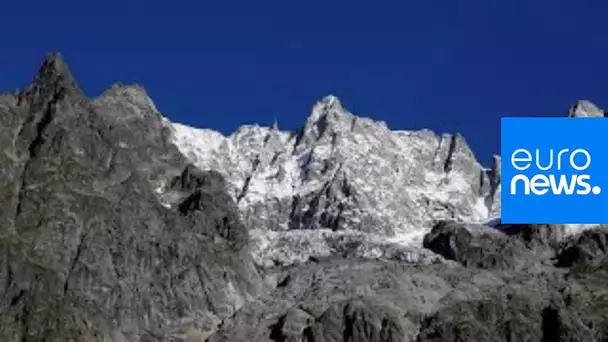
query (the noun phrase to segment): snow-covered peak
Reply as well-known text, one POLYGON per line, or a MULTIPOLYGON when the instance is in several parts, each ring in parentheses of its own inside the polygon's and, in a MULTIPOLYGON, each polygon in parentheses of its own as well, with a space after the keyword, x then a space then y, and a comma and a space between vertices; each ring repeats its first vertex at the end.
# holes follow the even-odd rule
POLYGON ((340 99, 333 95, 327 95, 318 101, 314 104, 306 122, 306 126, 314 125, 322 121, 327 120, 328 116, 336 117, 341 116, 348 116, 349 114, 342 106, 340 99))
POLYGON ((348 113, 342 108, 342 104, 336 96, 332 95, 328 95, 318 101, 314 104, 306 122, 306 126, 313 125, 320 121, 325 119, 329 115, 348 115, 348 113))
POLYGON ((605 117, 604 111, 591 102, 586 100, 581 100, 574 104, 571 108, 568 114, 568 117, 580 118, 591 117, 605 117))
POLYGON ((329 235, 356 232, 358 236, 368 236, 381 241, 407 243, 411 236, 422 236, 435 219, 452 219, 477 222, 491 216, 500 206, 498 193, 490 173, 478 163, 462 136, 448 134, 438 135, 430 131, 391 131, 385 123, 357 116, 346 110, 335 96, 327 96, 314 105, 311 114, 298 134, 280 131, 277 127, 243 126, 228 137, 212 130, 196 129, 179 124, 173 124, 174 142, 183 153, 200 168, 217 170, 228 179, 229 192, 238 204, 244 221, 251 230, 256 230, 258 241, 253 254, 265 259, 258 262, 266 264, 273 255, 272 250, 294 249, 293 260, 278 260, 283 263, 306 258, 304 254, 327 249, 335 244, 320 245, 316 242, 320 235, 309 241, 301 240, 307 231, 325 230, 329 235), (289 241, 315 244, 315 247, 277 246, 289 241))
POLYGON ((343 108, 340 99, 336 96, 331 94, 324 97, 319 101, 315 104, 313 111, 315 109, 334 110, 338 111, 343 110, 343 108))
POLYGON ((368 136, 383 134, 382 130, 387 131, 386 125, 382 122, 376 122, 368 118, 360 117, 353 114, 343 107, 339 99, 332 95, 325 97, 314 105, 310 114, 300 132, 296 148, 298 153, 303 153, 307 150, 315 147, 326 146, 325 148, 333 148, 347 141, 354 139, 365 131, 369 132, 368 136))

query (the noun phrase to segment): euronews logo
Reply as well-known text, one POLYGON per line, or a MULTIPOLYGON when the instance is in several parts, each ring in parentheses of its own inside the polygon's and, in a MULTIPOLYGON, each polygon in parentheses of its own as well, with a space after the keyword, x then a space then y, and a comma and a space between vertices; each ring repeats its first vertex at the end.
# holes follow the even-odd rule
POLYGON ((517 174, 512 177, 510 183, 510 194, 515 195, 522 190, 524 195, 535 195, 542 196, 550 193, 554 195, 579 195, 583 196, 590 195, 598 195, 602 192, 600 186, 591 184, 591 175, 586 173, 592 162, 591 154, 583 148, 572 149, 562 149, 558 151, 551 149, 542 152, 538 148, 532 152, 524 148, 519 148, 512 153, 510 161, 514 169, 521 172, 532 169, 539 172, 531 176, 524 173, 517 174), (576 173, 564 174, 562 173, 565 168, 576 171, 576 173))
POLYGON ((502 118, 501 123, 501 137, 500 198, 501 222, 512 224, 591 224, 608 223, 608 191, 603 191, 608 183, 608 145, 604 144, 608 131, 608 118, 502 118))

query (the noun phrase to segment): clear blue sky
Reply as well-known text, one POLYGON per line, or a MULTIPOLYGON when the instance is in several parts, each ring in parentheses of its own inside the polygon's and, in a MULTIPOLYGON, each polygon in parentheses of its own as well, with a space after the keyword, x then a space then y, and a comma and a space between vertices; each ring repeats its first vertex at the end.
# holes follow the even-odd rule
POLYGON ((313 103, 326 94, 335 94, 355 113, 385 121, 394 129, 430 128, 439 132, 462 132, 484 164, 489 162, 491 154, 499 152, 500 117, 562 115, 577 99, 587 99, 601 106, 608 106, 607 25, 608 4, 605 0, 413 1, 213 1, 151 1, 109 0, 96 2, 67 0, 63 1, 7 1, 0 7, 0 31, 2 35, 0 59, 0 90, 10 90, 27 84, 46 52, 57 51, 63 54, 80 84, 90 96, 97 95, 114 82, 137 82, 145 87, 160 109, 171 119, 228 133, 243 124, 255 122, 270 125, 276 116, 282 128, 297 129, 303 123, 313 103))

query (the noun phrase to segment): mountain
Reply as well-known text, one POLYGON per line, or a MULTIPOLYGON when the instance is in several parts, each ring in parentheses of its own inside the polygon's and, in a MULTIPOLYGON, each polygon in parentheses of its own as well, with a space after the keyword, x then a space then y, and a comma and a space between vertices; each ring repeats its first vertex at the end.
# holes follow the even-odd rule
POLYGON ((498 216, 500 209, 500 160, 497 155, 492 169, 485 169, 476 159, 463 136, 447 134, 439 135, 428 130, 414 131, 391 131, 384 123, 357 116, 344 109, 339 99, 334 96, 327 96, 313 106, 311 113, 300 132, 284 132, 275 127, 244 126, 228 137, 210 129, 196 129, 177 123, 171 124, 174 144, 200 169, 218 171, 228 180, 229 192, 238 205, 243 219, 255 238, 254 254, 258 263, 265 265, 277 263, 286 264, 335 253, 334 242, 336 238, 385 244, 391 241, 406 246, 420 241, 436 220, 449 219, 465 222, 479 222, 498 216))
POLYGON ((161 117, 138 87, 115 86, 98 98, 89 101, 77 86, 63 60, 57 55, 51 55, 45 60, 37 77, 29 87, 21 92, 0 97, 0 267, 0 341, 102 341, 163 340, 186 329, 201 329, 214 326, 233 313, 247 300, 256 296, 261 287, 260 278, 253 264, 247 244, 247 230, 239 220, 236 207, 225 192, 222 177, 214 172, 201 172, 193 168, 169 140, 161 117), (179 211, 165 208, 154 190, 158 182, 171 184, 172 204, 179 207, 179 211))
POLYGON ((567 116, 572 118, 597 117, 605 117, 606 113, 595 105, 589 101, 585 100, 581 100, 571 107, 569 111, 567 116))
MULTIPOLYGON (((116 84, 97 98, 88 98, 79 88, 62 57, 54 53, 45 59, 35 80, 22 91, 0 95, 0 341, 45 342, 73 341, 306 342, 507 341, 607 341, 608 333, 608 227, 590 227, 582 232, 571 232, 566 225, 503 225, 495 216, 499 211, 500 158, 496 157, 493 169, 483 169, 460 135, 436 135, 430 131, 408 132, 390 131, 386 125, 348 113, 331 95, 317 103, 301 132, 282 132, 276 127, 245 126, 229 137, 169 122, 158 110, 141 86, 116 84)), ((572 117, 600 116, 603 112, 588 102, 578 102, 568 114, 572 117)))

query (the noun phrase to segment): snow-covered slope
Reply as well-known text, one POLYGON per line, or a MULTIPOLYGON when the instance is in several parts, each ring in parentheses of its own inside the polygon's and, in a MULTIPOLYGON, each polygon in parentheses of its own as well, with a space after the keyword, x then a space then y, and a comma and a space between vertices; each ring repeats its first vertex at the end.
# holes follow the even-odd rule
POLYGON ((214 130, 197 129, 176 123, 172 124, 175 145, 200 168, 217 170, 226 176, 230 187, 229 191, 238 204, 243 218, 258 243, 254 253, 260 263, 295 261, 336 252, 334 237, 343 236, 363 241, 359 248, 369 250, 369 245, 378 243, 404 245, 419 242, 434 220, 449 219, 478 222, 499 213, 499 159, 493 169, 485 169, 477 161, 461 135, 438 135, 428 130, 414 131, 392 131, 383 123, 354 115, 345 109, 335 96, 327 96, 314 105, 311 113, 300 132, 283 132, 276 127, 244 126, 227 138, 214 130))

